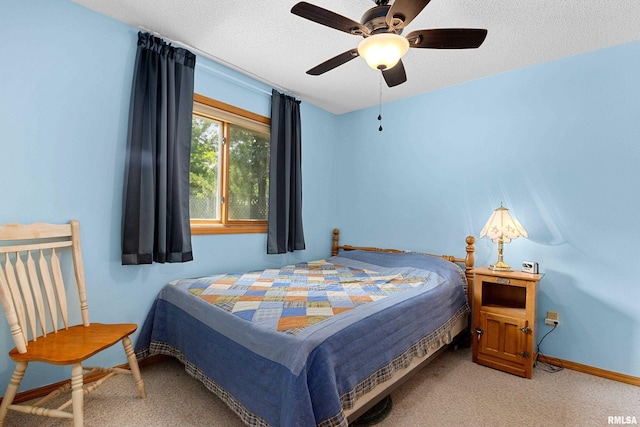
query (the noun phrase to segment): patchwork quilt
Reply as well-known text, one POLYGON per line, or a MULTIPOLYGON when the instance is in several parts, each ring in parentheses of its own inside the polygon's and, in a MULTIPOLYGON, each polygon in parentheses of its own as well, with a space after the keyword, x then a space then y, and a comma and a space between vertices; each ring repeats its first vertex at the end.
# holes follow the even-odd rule
POLYGON ((175 356, 184 363, 187 371, 220 397, 247 425, 293 427, 304 426, 348 427, 345 412, 363 395, 410 364, 414 357, 423 357, 451 340, 451 326, 468 314, 464 275, 457 266, 439 258, 415 254, 366 253, 351 251, 325 260, 242 274, 223 274, 193 279, 176 280, 162 287, 140 330, 136 344, 138 358, 160 353, 175 356))
POLYGON ((363 269, 354 269, 322 260, 247 273, 218 275, 190 280, 180 280, 171 283, 187 288, 189 292, 216 306, 241 318, 267 328, 290 334, 296 334, 304 328, 364 304, 383 299, 390 295, 423 285, 429 281, 430 277, 405 277, 401 274, 383 275, 377 272, 363 269))

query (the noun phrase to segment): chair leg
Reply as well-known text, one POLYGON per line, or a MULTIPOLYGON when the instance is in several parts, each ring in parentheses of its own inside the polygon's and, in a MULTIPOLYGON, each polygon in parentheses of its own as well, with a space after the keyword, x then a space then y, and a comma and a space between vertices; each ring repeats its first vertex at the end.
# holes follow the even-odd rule
POLYGON ((84 398, 83 379, 83 369, 80 363, 75 363, 72 367, 71 385, 72 391, 72 404, 74 427, 83 427, 84 398))
POLYGON ((8 411, 9 406, 12 404, 14 399, 16 395, 20 384, 24 376, 28 363, 26 362, 19 362, 16 367, 11 378, 0 406, 0 426, 4 425, 4 421, 8 411))
POLYGON ((146 398, 146 391, 144 386, 144 382, 142 378, 136 356, 134 352, 132 344, 130 339, 128 336, 122 339, 122 343, 127 357, 129 366, 135 381, 136 387, 142 399, 146 398))

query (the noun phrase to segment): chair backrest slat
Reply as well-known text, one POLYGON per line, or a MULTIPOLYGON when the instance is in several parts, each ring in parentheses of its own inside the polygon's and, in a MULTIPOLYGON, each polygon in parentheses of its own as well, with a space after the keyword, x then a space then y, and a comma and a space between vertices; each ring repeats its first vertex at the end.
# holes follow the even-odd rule
POLYGON ((5 254, 5 265, 3 274, 7 273, 5 277, 10 292, 6 297, 7 299, 6 304, 10 304, 17 315, 22 336, 24 339, 24 346, 27 342, 27 338, 26 331, 28 331, 26 320, 26 314, 12 265, 9 259, 9 254, 5 254))
POLYGON ((52 284, 48 264, 42 249, 38 252, 39 262, 38 262, 42 287, 44 289, 49 310, 50 315, 52 322, 54 333, 58 331, 58 314, 55 293, 52 284))
POLYGON ((51 260, 51 268, 55 285, 55 288, 58 299, 58 303, 60 308, 60 312, 65 330, 69 326, 68 319, 68 314, 66 293, 59 260, 55 249, 52 249, 51 260))
POLYGON ((71 258, 78 291, 81 313, 84 325, 89 325, 89 320, 79 235, 79 223, 73 219, 69 224, 47 224, 41 223, 26 225, 12 224, 0 226, 0 301, 8 321, 13 339, 19 352, 23 353, 27 351, 29 340, 36 340, 39 335, 45 335, 50 332, 56 333, 60 328, 60 318, 65 328, 69 328, 67 295, 64 279, 67 274, 62 272, 61 261, 69 258, 60 258, 59 253, 67 248, 71 250, 71 258))
MULTIPOLYGON (((16 253, 15 267, 6 272, 8 276, 10 271, 16 275, 17 279, 25 306, 27 317, 29 324, 32 339, 37 339, 36 317, 35 306, 30 286, 28 281, 24 264, 20 255, 20 253, 16 253)), ((8 265, 11 265, 10 261, 8 265)))
POLYGON ((10 326, 10 330, 17 348, 22 353, 26 352, 26 346, 27 342, 26 338, 22 332, 22 330, 14 304, 12 295, 7 282, 2 268, 0 268, 0 302, 8 320, 10 326))
POLYGON ((29 281, 34 298, 37 311, 37 320, 40 326, 40 330, 45 337, 47 332, 46 324, 46 320, 44 308, 44 301, 42 289, 42 285, 38 277, 38 273, 36 269, 35 262, 32 256, 32 252, 27 250, 27 269, 29 281))

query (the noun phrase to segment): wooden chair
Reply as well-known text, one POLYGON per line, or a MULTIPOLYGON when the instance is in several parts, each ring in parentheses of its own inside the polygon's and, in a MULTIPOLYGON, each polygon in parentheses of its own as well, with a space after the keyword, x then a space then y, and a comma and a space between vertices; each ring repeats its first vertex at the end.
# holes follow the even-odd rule
POLYGON ((31 414, 53 417, 72 418, 76 427, 83 425, 84 395, 89 393, 109 378, 118 374, 132 374, 138 391, 142 398, 146 397, 144 385, 129 336, 137 329, 137 324, 110 324, 90 323, 89 318, 79 235, 79 223, 73 219, 69 224, 49 224, 39 223, 28 225, 11 224, 0 226, 0 298, 16 347, 8 353, 17 364, 0 406, 0 426, 2 425, 9 409, 31 414), (29 362, 42 362, 57 365, 72 365, 72 379, 62 387, 31 405, 12 404, 29 362), (118 342, 122 342, 130 369, 116 368, 91 368, 80 365, 85 360, 118 342), (61 264, 66 261, 73 265, 79 299, 82 325, 68 326, 67 299, 61 264), (70 388, 71 399, 55 409, 40 406, 70 388), (84 385, 87 376, 94 381, 84 385), (71 254, 58 255, 70 249, 71 254), (66 409, 71 405, 71 411, 66 409))

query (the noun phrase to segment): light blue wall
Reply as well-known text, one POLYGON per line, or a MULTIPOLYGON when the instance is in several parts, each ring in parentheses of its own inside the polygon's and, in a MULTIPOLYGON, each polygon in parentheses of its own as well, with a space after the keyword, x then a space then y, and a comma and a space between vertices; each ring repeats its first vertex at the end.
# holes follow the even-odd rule
MULTIPOLYGON (((266 235, 193 236, 195 259, 192 263, 125 267, 120 265, 120 215, 127 118, 137 30, 62 0, 0 1, 0 39, 4 43, 0 60, 0 162, 1 196, 0 223, 80 219, 92 320, 141 322, 158 289, 170 279, 223 271, 238 271, 326 256, 332 227, 341 226, 345 243, 381 245, 462 255, 466 234, 477 235, 492 210, 501 203, 511 208, 529 232, 530 238, 515 241, 505 247, 505 260, 516 267, 523 260, 538 260, 545 275, 541 284, 539 314, 552 310, 560 312, 560 328, 545 339, 542 350, 548 355, 640 377, 640 285, 632 273, 635 265, 632 239, 640 236, 639 203, 633 185, 639 181, 640 43, 633 43, 497 76, 384 105, 384 132, 377 132, 377 107, 337 117, 309 104, 302 103, 304 216, 307 251, 285 256, 265 255, 266 235)), ((261 114, 269 115, 268 87, 199 57, 195 91, 261 114)), ((20 390, 42 386, 63 379, 69 372, 35 365, 20 390)), ((477 265, 495 261, 495 245, 484 240, 477 243, 477 265)), ((0 320, 0 355, 13 347, 5 322, 0 320)), ((7 384, 14 364, 0 357, 0 388, 7 384)), ((125 362, 118 348, 95 362, 113 365, 125 362)), ((416 70, 408 70, 409 78, 421 78, 416 70)))
MULTIPOLYGON (((384 132, 377 132, 377 107, 340 116, 339 177, 346 185, 339 190, 339 226, 344 229, 344 241, 464 255, 464 235, 477 236, 491 213, 501 203, 510 208, 529 233, 529 239, 519 239, 505 246, 505 261, 516 268, 525 260, 538 261, 544 276, 539 289, 538 338, 550 329, 542 323, 547 310, 559 312, 560 326, 543 341, 541 350, 547 355, 638 377, 640 373, 640 283, 637 273, 637 251, 640 228, 638 185, 640 177, 640 41, 487 78, 385 105, 383 113, 384 132)), ((477 242, 477 265, 486 265, 496 260, 495 244, 483 238, 477 242)), ((407 70, 409 79, 430 78, 416 70, 407 70)))
MULTIPOLYGON (((337 169, 332 163, 337 147, 336 116, 308 104, 302 103, 304 220, 307 250, 287 255, 266 255, 266 234, 193 236, 194 261, 190 263, 143 266, 122 266, 120 262, 120 236, 121 204, 129 102, 138 30, 66 1, 29 0, 23 2, 0 0, 0 39, 3 45, 0 60, 0 223, 45 221, 62 223, 74 217, 80 221, 91 316, 93 321, 142 323, 156 293, 164 283, 178 277, 191 277, 215 272, 238 271, 325 257, 330 254, 331 232, 336 216, 334 191, 337 169)), ((266 116, 270 115, 270 88, 201 57, 197 61, 195 85, 197 92, 266 116)), ((21 391, 62 380, 71 372, 66 368, 52 369, 36 363, 27 373, 21 391)), ((0 384, 2 394, 15 365, 5 354, 14 346, 3 318, 0 322, 0 384)), ((93 361, 111 366, 126 362, 120 345, 93 361)))

